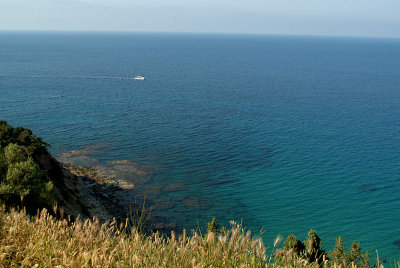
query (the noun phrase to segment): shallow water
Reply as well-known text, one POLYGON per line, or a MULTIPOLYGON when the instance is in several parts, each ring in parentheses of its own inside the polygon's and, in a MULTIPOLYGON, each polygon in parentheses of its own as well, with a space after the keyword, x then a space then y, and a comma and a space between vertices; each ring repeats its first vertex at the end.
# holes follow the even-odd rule
POLYGON ((265 245, 271 245, 276 235, 293 233, 301 240, 305 239, 309 229, 314 228, 322 239, 324 249, 332 249, 336 236, 342 236, 347 248, 354 239, 373 254, 377 248, 385 259, 399 258, 400 221, 400 122, 400 40, 259 36, 159 34, 29 33, 2 33, 0 38, 0 117, 13 125, 22 125, 31 129, 51 144, 51 152, 56 155, 73 150, 88 150, 88 157, 97 159, 101 165, 116 160, 129 160, 150 169, 152 174, 137 186, 136 194, 146 194, 154 212, 175 222, 179 228, 202 226, 214 216, 225 226, 229 220, 243 220, 245 225, 256 233, 264 226, 265 245), (145 75, 146 81, 131 80, 136 75, 145 75))

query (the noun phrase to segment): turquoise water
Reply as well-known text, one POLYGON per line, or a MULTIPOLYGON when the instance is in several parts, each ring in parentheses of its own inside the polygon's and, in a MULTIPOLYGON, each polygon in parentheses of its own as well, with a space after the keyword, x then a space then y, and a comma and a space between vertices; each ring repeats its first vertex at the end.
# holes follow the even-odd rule
POLYGON ((243 221, 256 234, 263 226, 265 243, 271 246, 276 235, 293 233, 301 240, 305 239, 309 229, 314 228, 322 239, 324 248, 331 249, 337 236, 342 236, 347 248, 354 239, 374 255, 376 249, 387 259, 400 258, 400 247, 394 244, 400 237, 400 40, 302 37, 168 34, 20 33, 2 32, 0 36, 0 118, 14 125, 29 127, 52 145, 51 151, 54 155, 87 147, 96 148, 91 155, 102 162, 125 159, 141 163, 154 170, 152 177, 132 194, 147 195, 149 206, 161 199, 166 204, 154 214, 166 217, 177 224, 177 229, 202 226, 214 216, 226 226, 229 220, 243 221), (146 81, 136 81, 131 78, 137 75, 145 75, 146 81))

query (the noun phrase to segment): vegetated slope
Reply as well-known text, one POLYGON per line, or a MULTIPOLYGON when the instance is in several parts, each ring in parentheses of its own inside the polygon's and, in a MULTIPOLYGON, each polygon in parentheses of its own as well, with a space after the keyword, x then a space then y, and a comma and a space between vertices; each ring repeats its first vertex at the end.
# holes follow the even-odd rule
POLYGON ((30 129, 19 127, 12 127, 5 121, 0 121, 0 201, 4 203, 7 207, 14 206, 25 207, 28 213, 35 214, 38 209, 46 208, 52 212, 52 207, 56 205, 60 208, 59 212, 74 217, 80 216, 82 218, 98 216, 103 221, 114 216, 120 212, 116 207, 115 200, 106 200, 98 195, 101 188, 94 178, 87 176, 77 176, 73 174, 52 156, 47 150, 48 144, 39 137, 35 136, 30 129))
MULTIPOLYGON (((203 235, 199 232, 194 231, 189 235, 184 232, 178 236, 173 231, 169 237, 155 233, 146 236, 135 228, 131 228, 128 222, 120 224, 114 221, 101 224, 98 220, 72 221, 68 219, 56 219, 45 210, 34 217, 27 217, 24 211, 15 211, 5 212, 4 206, 0 211, 0 266, 5 267, 116 267, 338 267, 337 263, 344 267, 370 267, 365 255, 360 252, 359 243, 347 252, 339 241, 333 252, 327 253, 320 249, 320 241, 315 232, 310 231, 308 238, 303 244, 293 236, 289 236, 284 244, 284 248, 273 251, 269 256, 261 238, 252 238, 250 231, 246 231, 243 227, 232 221, 230 229, 218 228, 214 221, 210 222, 207 232, 203 235)), ((279 243, 280 237, 274 242, 274 248, 279 243)), ((378 262, 375 267, 381 267, 378 262)))
POLYGON ((0 266, 19 266, 52 267, 60 265, 70 267, 190 267, 260 267, 271 266, 282 267, 333 266, 340 264, 345 267, 349 266, 370 267, 368 251, 362 254, 360 244, 355 242, 346 250, 340 237, 336 241, 335 248, 330 252, 323 251, 321 240, 313 230, 309 231, 307 240, 302 242, 292 235, 287 238, 283 248, 275 249, 281 238, 276 239, 269 258, 261 238, 252 238, 250 232, 233 222, 230 230, 220 229, 213 219, 204 235, 199 232, 194 232, 188 237, 185 232, 177 237, 173 232, 169 237, 155 233, 147 235, 128 220, 118 223, 115 219, 111 222, 106 220, 111 218, 111 214, 103 213, 103 223, 96 219, 90 221, 87 217, 98 216, 105 207, 92 202, 82 202, 90 193, 85 186, 84 178, 73 175, 48 153, 46 149, 49 145, 33 134, 31 130, 20 127, 15 128, 0 120, 0 200, 4 204, 0 209, 0 266), (23 207, 27 210, 16 211, 13 207, 23 207), (42 207, 42 212, 33 217, 26 214, 34 215, 42 207), (78 214, 87 219, 82 221, 78 214), (56 204, 63 209, 58 210, 56 204))

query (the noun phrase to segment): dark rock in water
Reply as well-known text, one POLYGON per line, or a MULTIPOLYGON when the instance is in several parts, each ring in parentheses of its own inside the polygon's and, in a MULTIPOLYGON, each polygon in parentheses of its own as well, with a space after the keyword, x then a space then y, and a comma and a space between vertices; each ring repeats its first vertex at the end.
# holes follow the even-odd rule
POLYGON ((184 205, 188 208, 198 210, 206 210, 210 208, 212 206, 206 200, 202 200, 197 198, 193 198, 183 197, 181 199, 184 205))
POLYGON ((397 240, 392 243, 392 244, 400 248, 400 239, 397 240))
POLYGON ((152 197, 156 196, 160 196, 164 189, 164 187, 160 184, 155 184, 153 185, 145 186, 145 188, 147 191, 149 196, 152 197))
POLYGON ((157 200, 155 204, 150 207, 151 210, 165 210, 173 208, 175 205, 175 203, 173 199, 171 198, 163 198, 158 200, 157 200))
POLYGON ((185 187, 184 183, 180 182, 176 182, 178 183, 173 183, 166 186, 165 189, 165 190, 169 192, 180 191, 184 189, 185 187))
POLYGON ((158 231, 161 230, 170 229, 174 229, 176 228, 176 224, 174 223, 164 223, 160 222, 158 223, 154 223, 153 225, 153 229, 158 231))
POLYGON ((394 186, 391 185, 385 186, 386 185, 382 186, 376 186, 373 184, 364 184, 359 187, 359 191, 362 192, 373 192, 379 190, 390 189, 394 186))
POLYGON ((378 190, 378 186, 377 188, 374 184, 363 184, 365 185, 361 185, 359 188, 359 191, 362 192, 370 192, 378 190))

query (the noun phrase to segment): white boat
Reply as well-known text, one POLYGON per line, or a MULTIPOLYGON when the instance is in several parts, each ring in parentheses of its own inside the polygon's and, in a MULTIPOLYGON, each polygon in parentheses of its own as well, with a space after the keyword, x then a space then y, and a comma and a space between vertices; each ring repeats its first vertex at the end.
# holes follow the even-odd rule
POLYGON ((136 80, 145 80, 145 77, 141 76, 137 76, 133 78, 136 80))

